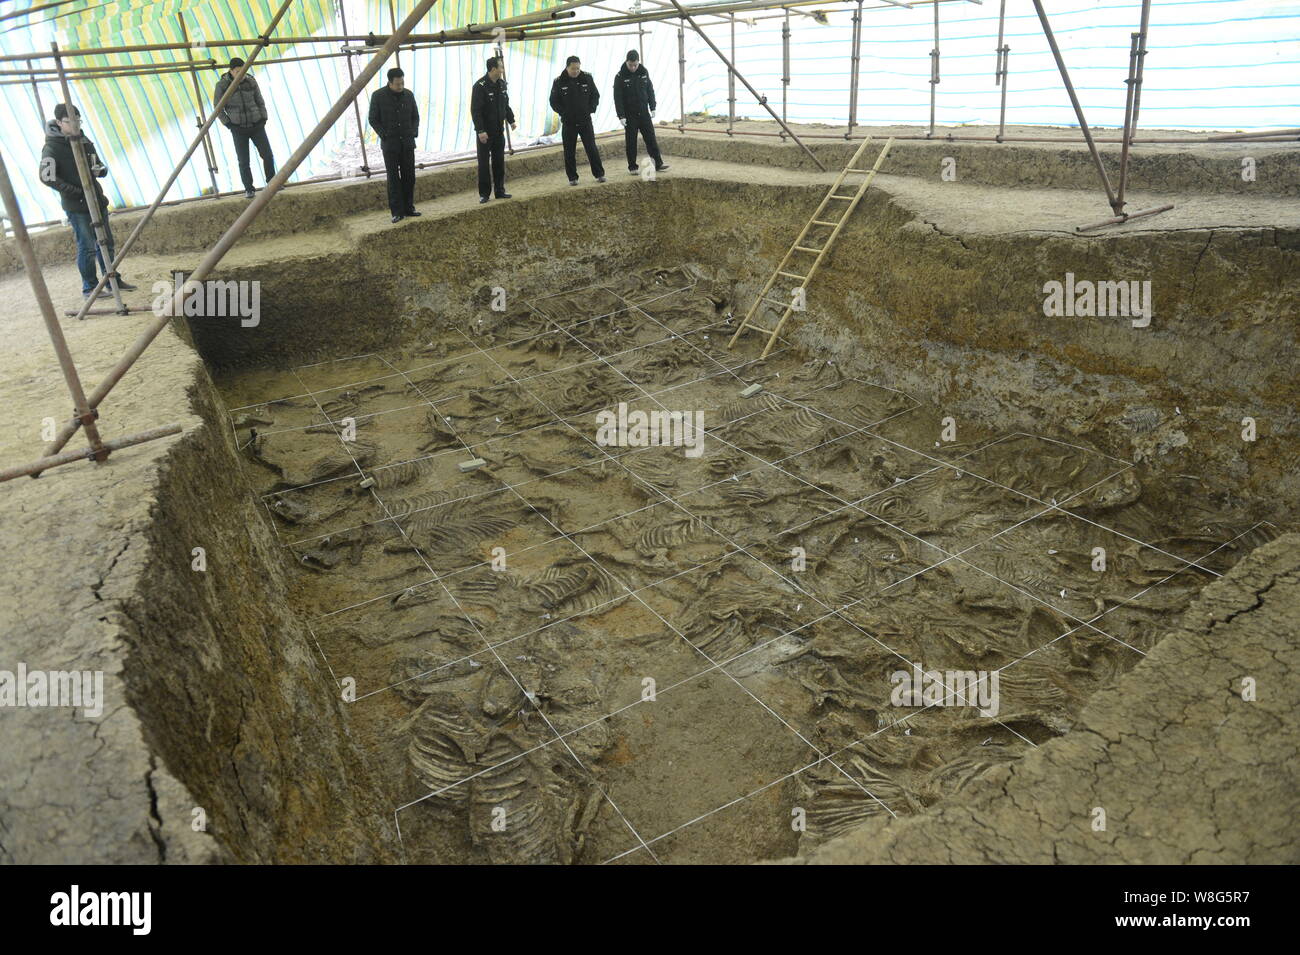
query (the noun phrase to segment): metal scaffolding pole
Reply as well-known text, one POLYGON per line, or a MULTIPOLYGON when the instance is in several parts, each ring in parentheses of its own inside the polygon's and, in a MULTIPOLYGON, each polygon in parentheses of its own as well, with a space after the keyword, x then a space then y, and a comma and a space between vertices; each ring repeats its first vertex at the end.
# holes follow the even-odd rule
POLYGON ((860 72, 860 58, 862 31, 862 20, 863 0, 858 0, 857 6, 852 18, 852 32, 848 127, 845 138, 850 138, 853 130, 857 123, 858 91, 860 72))
MULTIPOLYGON (((637 21, 637 48, 639 52, 644 52, 644 40, 645 30, 643 21, 637 21)), ((635 0, 634 7, 635 12, 639 14, 641 11, 641 0, 635 0)))
POLYGON ((819 170, 825 172, 826 168, 790 128, 783 119, 772 110, 765 96, 761 94, 741 75, 736 72, 734 66, 711 39, 706 35, 693 18, 682 6, 679 0, 670 0, 682 16, 736 77, 739 78, 753 96, 781 126, 785 133, 789 135, 809 157, 819 170))
MULTIPOLYGON (((196 134, 185 153, 176 164, 168 178, 149 207, 137 223, 123 245, 118 248, 111 269, 115 272, 125 258, 144 228, 150 221, 169 191, 213 124, 228 100, 233 96, 241 80, 269 43, 269 38, 294 0, 284 0, 267 27, 266 31, 259 39, 244 65, 236 71, 232 82, 196 134)), ((83 320, 107 279, 105 276, 82 305, 76 317, 83 320)))
MULTIPOLYGON (((38 118, 44 117, 44 113, 40 96, 38 83, 34 72, 31 77, 31 84, 37 112, 38 118)), ((32 60, 27 60, 29 71, 31 71, 32 60)))
MULTIPOLYGON (((506 141, 506 152, 512 156, 516 153, 513 146, 510 123, 506 123, 503 127, 506 141)), ((498 44, 495 48, 495 54, 499 59, 502 72, 502 79, 505 80, 505 61, 503 44, 498 44)))
POLYGON ((679 19, 678 33, 679 93, 679 131, 684 133, 686 109, 684 93, 684 88, 686 76, 685 33, 684 20, 679 19))
POLYGON ((1115 210, 1118 215, 1122 213, 1129 169, 1129 158, 1131 142, 1136 131, 1147 38, 1151 0, 1143 0, 1139 32, 1132 34, 1131 41, 1129 76, 1126 82, 1126 104, 1117 198, 1119 207, 1115 210))
POLYGON ((1062 56, 1041 1, 1033 0, 1034 5, 1076 115, 1081 131, 1088 146, 1112 210, 1118 215, 1120 211, 1116 203, 1116 197, 1088 125, 1062 56))
POLYGON ((1005 126, 1007 95, 1007 84, 1009 53, 1010 47, 1004 41, 1006 0, 1001 0, 999 19, 999 33, 996 51, 997 57, 997 64, 995 68, 995 85, 1001 86, 999 128, 997 141, 1001 142, 1005 134, 1005 126))
POLYGON ((87 399, 46 285, 40 265, 33 250, 18 201, 2 155, 0 155, 0 192, 7 215, 11 222, 15 240, 18 244, 26 273, 41 312, 73 402, 75 418, 84 429, 95 461, 103 462, 108 454, 101 440, 96 422, 96 414, 87 399))
MULTIPOLYGON (((66 120, 73 129, 67 136, 72 152, 91 221, 96 244, 95 257, 104 273, 104 280, 108 280, 119 313, 126 313, 117 279, 116 269, 107 259, 109 243, 104 209, 99 202, 99 190, 86 156, 79 112, 73 104, 67 79, 56 43, 51 45, 55 53, 55 65, 59 72, 60 85, 67 114, 66 120)), ((97 291, 87 296, 83 308, 93 302, 98 295, 97 291)))
MULTIPOLYGON (((788 8, 785 12, 782 28, 782 52, 783 60, 782 83, 782 122, 784 123, 787 117, 788 107, 788 92, 791 80, 790 57, 790 41, 791 37, 790 14, 788 8)), ((781 140, 785 139, 784 131, 781 135, 781 140)))
MULTIPOLYGON (((209 275, 348 107, 351 100, 362 91, 400 44, 438 0, 419 0, 412 12, 360 73, 350 87, 336 101, 267 185, 245 208, 188 277, 191 282, 202 282, 209 275)), ((156 318, 146 328, 103 380, 88 396, 90 407, 95 409, 151 343, 169 324, 173 314, 181 314, 186 288, 178 290, 166 314, 156 318)), ((81 424, 75 420, 64 425, 46 450, 46 456, 57 453, 81 424)))
MULTIPOLYGON (((371 175, 366 148, 364 143, 367 127, 363 122, 359 105, 359 97, 354 97, 352 103, 358 130, 359 142, 363 160, 362 170, 368 180, 371 175)), ((345 57, 350 83, 355 82, 355 72, 352 60, 353 52, 349 49, 345 57)), ((340 0, 338 8, 340 13, 341 23, 344 34, 348 33, 345 8, 347 0, 340 0)))
MULTIPOLYGON (((505 80, 505 61, 503 44, 503 40, 497 43, 494 49, 494 55, 498 57, 502 72, 502 79, 505 80)), ((513 146, 511 132, 509 124, 505 124, 504 129, 506 144, 506 149, 509 155, 513 156, 515 152, 513 146)), ((494 17, 499 19, 500 15, 499 10, 498 0, 493 0, 493 9, 494 17)))
MULTIPOLYGON (((103 79, 137 76, 162 76, 182 72, 188 72, 190 68, 188 64, 181 62, 171 65, 161 66, 150 64, 140 64, 132 66, 112 67, 64 68, 70 78, 76 80, 103 79)), ((47 75, 56 76, 58 71, 34 69, 29 77, 27 71, 12 71, 0 70, 0 76, 26 77, 13 79, 0 79, 0 85, 19 85, 35 81, 47 75)), ((212 68, 217 64, 211 58, 193 61, 199 68, 212 68)))
MULTIPOLYGON (((390 17, 390 28, 396 33, 396 25, 395 12, 393 0, 388 0, 387 4, 390 17)), ((395 52, 395 66, 401 69, 400 50, 400 46, 395 52)), ((499 19, 499 12, 496 12, 496 0, 494 0, 494 11, 499 19)))
POLYGON ((934 46, 930 54, 931 60, 931 77, 929 82, 931 86, 929 127, 928 135, 933 136, 935 128, 936 113, 937 86, 940 81, 940 35, 939 6, 938 2, 933 2, 934 46))
MULTIPOLYGON (((1300 139, 1300 129, 1210 137, 1156 138, 1133 139, 1134 144, 1153 145, 1182 145, 1220 142, 1288 142, 1300 139)), ((980 142, 995 143, 999 141, 995 135, 981 136, 956 135, 949 133, 931 137, 924 133, 912 134, 897 134, 891 137, 897 141, 980 142)), ((1058 136, 1026 136, 1009 135, 1000 140, 1006 143, 1036 143, 1062 145, 1075 145, 1079 140, 1058 136)), ((736 136, 785 139, 785 134, 781 132, 737 131, 736 136)), ((843 140, 843 133, 826 134, 804 133, 805 138, 817 140, 843 140)), ((711 134, 725 135, 725 130, 708 127, 687 126, 687 131, 711 134)), ((1122 144, 1122 137, 1094 138, 1097 143, 1122 144)), ((176 200, 183 203, 192 200, 176 200)))
MULTIPOLYGON (((736 98, 735 71, 733 66, 729 65, 728 76, 728 135, 733 135, 736 117, 736 98)), ((731 63, 735 64, 736 56, 735 13, 729 14, 730 46, 731 63)))
MULTIPOLYGON (((189 38, 183 11, 177 10, 177 17, 182 35, 187 45, 185 51, 190 67, 190 74, 195 98, 196 126, 203 129, 205 118, 203 106, 203 98, 199 83, 197 69, 192 51, 189 47, 189 38)), ((203 146, 211 181, 213 197, 219 196, 220 190, 216 179, 217 169, 215 152, 209 135, 205 134, 203 138, 203 146)))
MULTIPOLYGON (((471 24, 463 28, 431 34, 410 34, 404 43, 409 51, 413 44, 437 44, 474 37, 480 42, 498 26, 508 30, 510 39, 519 40, 538 38, 514 28, 535 25, 572 17, 572 9, 599 5, 597 0, 567 0, 544 10, 520 15, 486 24, 471 24)), ((855 0, 740 0, 740 2, 701 4, 691 8, 701 16, 721 17, 730 12, 851 3, 855 0)), ((670 3, 659 3, 663 10, 635 15, 623 14, 581 22, 579 32, 590 33, 605 26, 634 24, 675 19, 677 15, 670 3)), ((174 43, 140 44, 93 48, 71 48, 62 50, 63 58, 94 57, 117 54, 181 50, 186 44, 174 43)), ((377 49, 388 37, 371 33, 366 35, 337 35, 281 36, 272 41, 274 45, 341 43, 368 43, 377 49)), ((231 38, 206 42, 203 48, 247 47, 257 42, 257 38, 231 38)), ((34 52, 0 55, 0 63, 48 57, 50 53, 34 52)), ((938 2, 965 2, 965 0, 938 0, 938 2)), ((897 0, 884 0, 897 6, 897 0)), ((336 51, 329 56, 342 55, 336 51)))
MULTIPOLYGON (((96 453, 92 448, 84 451, 63 452, 59 454, 44 457, 28 464, 0 470, 0 483, 25 475, 37 477, 44 471, 57 466, 82 460, 92 459, 97 460, 96 453)), ((122 438, 113 439, 103 443, 102 448, 105 454, 182 432, 181 425, 175 424, 142 432, 122 438)))

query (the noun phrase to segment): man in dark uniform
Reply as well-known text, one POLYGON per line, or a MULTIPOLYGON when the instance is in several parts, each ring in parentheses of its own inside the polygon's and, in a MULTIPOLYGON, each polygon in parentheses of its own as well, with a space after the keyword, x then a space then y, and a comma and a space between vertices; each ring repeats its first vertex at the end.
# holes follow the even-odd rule
POLYGON ((581 137, 593 176, 600 182, 605 182, 604 170, 596 143, 591 117, 596 110, 599 100, 598 89, 591 75, 582 71, 579 57, 571 56, 567 58, 565 70, 554 80, 550 95, 550 105, 561 119, 565 169, 571 187, 578 184, 576 161, 576 140, 581 137))
MULTIPOLYGON (((46 137, 41 156, 39 176, 44 184, 60 193, 62 207, 67 215, 75 237, 78 268, 82 278, 83 296, 88 297, 98 283, 97 263, 106 274, 114 257, 114 242, 108 219, 108 201, 97 179, 107 176, 107 169, 89 138, 81 134, 81 138, 92 179, 97 207, 103 227, 106 245, 101 248, 97 241, 87 194, 83 189, 69 136, 80 135, 79 112, 74 105, 70 117, 65 103, 55 105, 53 120, 46 124, 46 137)), ((116 275, 118 289, 128 292, 137 288, 116 275)), ((106 287, 99 295, 109 294, 106 287)))
POLYGON ((369 123, 378 135, 385 164, 389 205, 393 224, 407 216, 420 216, 414 205, 415 175, 414 149, 419 125, 419 111, 413 94, 404 87, 404 72, 398 67, 387 72, 388 84, 372 95, 369 112, 369 123))
POLYGON ((516 129, 515 117, 510 106, 500 58, 493 56, 487 60, 487 73, 472 86, 471 115, 477 137, 478 185, 481 204, 489 201, 491 191, 498 198, 511 198, 505 190, 505 164, 504 160, 505 140, 503 124, 508 122, 512 130, 516 129))
POLYGON ((656 171, 662 171, 670 168, 663 161, 658 147, 654 130, 654 117, 656 102, 653 84, 647 72, 640 64, 638 51, 630 50, 614 81, 614 97, 616 112, 625 129, 626 155, 630 174, 637 174, 637 137, 638 131, 644 140, 647 152, 654 162, 656 171))

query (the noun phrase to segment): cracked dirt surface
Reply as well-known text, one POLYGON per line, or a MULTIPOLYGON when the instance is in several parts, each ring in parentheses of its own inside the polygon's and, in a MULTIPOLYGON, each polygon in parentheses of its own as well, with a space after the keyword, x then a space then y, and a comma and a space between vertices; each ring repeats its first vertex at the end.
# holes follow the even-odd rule
MULTIPOLYGON (((111 471, 72 467, 67 474, 13 482, 4 488, 4 572, 0 577, 0 629, 5 635, 0 668, 12 671, 19 660, 34 669, 104 669, 104 714, 94 721, 78 710, 17 708, 0 712, 4 744, 0 749, 0 815, 6 835, 0 838, 0 858, 12 862, 79 862, 110 859, 127 862, 202 861, 216 854, 211 838, 190 832, 188 808, 196 802, 145 746, 140 718, 126 700, 123 601, 141 570, 149 507, 141 489, 151 483, 151 465, 178 440, 170 437, 116 460, 111 471)), ((0 446, 7 461, 27 460, 38 450, 42 417, 65 418, 70 404, 24 275, 4 279, 4 300, 18 305, 4 310, 7 415, 0 446)), ((141 370, 170 401, 156 409, 191 427, 197 422, 181 408, 186 381, 184 348, 175 336, 164 336, 144 358, 141 370)), ((74 333, 72 347, 84 377, 94 380, 108 365, 104 353, 120 347, 126 327, 87 324, 74 333)), ((127 422, 137 429, 156 425, 138 391, 128 388, 103 427, 114 434, 127 422)), ((65 301, 75 296, 80 280, 71 266, 46 272, 53 296, 65 301)))
POLYGON ((1060 863, 1194 864, 1209 863, 1295 864, 1300 858, 1295 820, 1300 813, 1300 756, 1293 717, 1300 704, 1300 649, 1294 637, 1300 602, 1300 535, 1287 535, 1257 549, 1223 577, 1207 586, 1176 626, 1117 685, 1092 697, 1070 735, 1045 743, 1019 761, 991 771, 972 790, 924 815, 874 820, 794 861, 811 864, 1060 863), (1242 699, 1243 679, 1256 680, 1257 700, 1242 699), (1097 807, 1105 811, 1105 830, 1094 830, 1097 807))
MULTIPOLYGON (((105 466, 76 464, 6 484, 0 494, 5 530, 0 546, 0 670, 104 670, 104 706, 98 718, 67 708, 3 708, 0 714, 0 861, 19 863, 201 863, 235 858, 295 861, 392 858, 370 833, 384 831, 385 819, 356 820, 370 812, 365 769, 342 757, 349 749, 329 685, 312 680, 315 672, 300 625, 284 611, 275 591, 283 585, 268 558, 268 545, 249 533, 233 488, 204 480, 214 458, 233 453, 228 432, 208 428, 212 388, 194 350, 166 331, 102 408, 101 433, 109 437, 177 421, 187 433, 116 453, 105 466), (305 847, 299 839, 307 816, 337 836, 305 847), (203 576, 190 569, 194 546, 203 546, 212 565, 203 576), (196 807, 206 815, 206 831, 194 830, 196 807)), ((7 344, 3 392, 7 408, 0 450, 6 462, 26 461, 38 455, 43 417, 66 418, 69 400, 24 275, 0 279, 0 296, 11 304, 0 319, 7 344)), ((139 315, 64 326, 88 391, 140 327, 139 315)), ((74 301, 80 281, 74 266, 45 269, 55 302, 74 301)))

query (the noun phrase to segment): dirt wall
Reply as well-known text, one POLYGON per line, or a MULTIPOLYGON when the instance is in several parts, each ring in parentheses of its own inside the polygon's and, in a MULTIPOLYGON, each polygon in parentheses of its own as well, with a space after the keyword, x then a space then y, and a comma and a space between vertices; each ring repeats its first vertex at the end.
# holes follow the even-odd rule
MULTIPOLYGON (((377 786, 363 749, 351 744, 336 690, 323 674, 306 631, 287 611, 281 565, 268 528, 249 507, 251 489, 242 481, 228 423, 218 416, 210 379, 195 350, 170 330, 161 335, 102 408, 106 437, 176 422, 185 433, 115 453, 103 467, 82 462, 7 483, 0 497, 6 529, 0 544, 0 668, 103 672, 99 711, 52 706, 6 707, 0 714, 0 862, 87 864, 395 861, 390 799, 377 786), (206 571, 194 570, 195 547, 205 550, 206 571)), ((41 415, 63 414, 67 400, 56 370, 47 370, 48 344, 25 290, 11 286, 4 291, 18 305, 3 317, 15 357, 27 362, 3 377, 9 417, 3 438, 10 461, 38 452, 41 415)), ((136 332, 126 320, 75 323, 66 330, 86 380, 95 380, 136 332)), ((56 295, 76 294, 76 270, 63 268, 48 275, 56 295)))
MULTIPOLYGON (((899 139, 889 154, 889 174, 937 178, 943 158, 954 158, 959 181, 995 186, 1094 190, 1104 199, 1101 182, 1091 155, 1082 141, 1055 143, 1006 143, 949 141, 942 130, 933 140, 899 139)), ((1189 193, 1204 193, 1300 195, 1300 152, 1292 143, 1185 144, 1135 145, 1130 155, 1129 188, 1189 193), (1242 159, 1253 158, 1254 179, 1242 178, 1242 159)), ((815 169, 815 164, 789 139, 680 133, 664 127, 658 135, 666 155, 780 166, 795 169, 815 169)), ((845 165, 861 143, 806 139, 809 150, 828 168, 836 171, 845 165)), ((1118 187, 1120 145, 1100 142, 1101 160, 1113 187, 1118 187)), ((880 144, 891 135, 924 135, 924 128, 856 128, 855 138, 869 132, 880 144)), ((1021 127, 1007 130, 1010 135, 1069 138, 1078 136, 1077 130, 1021 127)), ((971 127, 951 131, 954 137, 996 136, 996 128, 971 127)), ((738 130, 772 133, 774 123, 739 122, 738 130)), ((836 128, 796 126, 795 132, 834 133, 836 128)), ((1153 130, 1143 135, 1153 138, 1187 135, 1153 130)), ((1099 139, 1114 135, 1113 131, 1095 132, 1099 139)), ((877 150, 867 146, 869 161, 877 150)))
MULTIPOLYGON (((953 413, 1063 437, 1080 436, 1112 453, 1170 471, 1195 473, 1215 492, 1258 505, 1261 517, 1281 520, 1300 497, 1295 455, 1298 399, 1295 342, 1300 334, 1300 234, 1286 229, 1223 228, 1084 237, 1066 233, 950 234, 939 230, 899 198, 875 189, 850 221, 808 294, 808 309, 787 330, 809 353, 832 355, 866 377, 951 407, 953 413), (1066 280, 1067 272, 1081 281, 1150 281, 1151 325, 1138 329, 1125 317, 1051 317, 1044 315, 1045 283, 1066 280), (1242 419, 1256 420, 1257 441, 1242 441, 1242 419)), ((634 182, 483 208, 478 214, 433 216, 334 250, 242 266, 224 277, 262 279, 270 306, 256 330, 207 321, 194 332, 202 353, 215 366, 253 362, 280 365, 364 352, 486 311, 493 286, 520 297, 599 280, 635 263, 668 267, 693 262, 734 288, 733 302, 749 303, 820 195, 820 187, 759 185, 666 178, 648 188, 634 182)))
POLYGON ((386 800, 363 750, 351 739, 336 688, 321 666, 309 632, 287 606, 280 552, 261 516, 250 506, 251 492, 235 463, 233 439, 205 373, 191 390, 191 401, 204 423, 175 447, 162 468, 154 517, 145 534, 150 556, 137 593, 122 606, 132 635, 125 673, 130 701, 142 719, 148 745, 190 789, 225 857, 233 861, 268 863, 395 862, 397 842, 386 800), (194 548, 203 548, 206 571, 194 571, 194 548))

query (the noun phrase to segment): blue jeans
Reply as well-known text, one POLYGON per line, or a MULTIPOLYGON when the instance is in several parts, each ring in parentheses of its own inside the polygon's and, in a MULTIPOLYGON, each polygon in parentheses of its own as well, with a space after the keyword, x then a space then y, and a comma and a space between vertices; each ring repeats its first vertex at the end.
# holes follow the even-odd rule
POLYGON ((237 156, 242 183, 246 192, 253 190, 253 176, 250 161, 250 142, 255 146, 263 163, 263 170, 267 183, 276 173, 271 146, 265 128, 265 121, 253 127, 230 127, 237 156))
MULTIPOLYGON (((68 212, 69 221, 73 229, 76 240, 77 256, 77 263, 83 284, 83 293, 91 292, 98 283, 98 274, 96 270, 96 242, 94 228, 90 213, 68 212)), ((108 246, 102 251, 105 257, 100 260, 101 269, 106 272, 114 257, 114 243, 106 212, 102 216, 108 246)))

